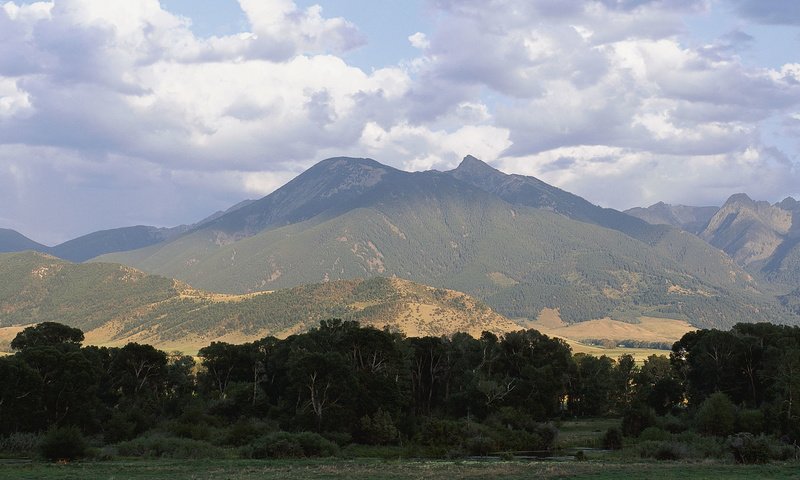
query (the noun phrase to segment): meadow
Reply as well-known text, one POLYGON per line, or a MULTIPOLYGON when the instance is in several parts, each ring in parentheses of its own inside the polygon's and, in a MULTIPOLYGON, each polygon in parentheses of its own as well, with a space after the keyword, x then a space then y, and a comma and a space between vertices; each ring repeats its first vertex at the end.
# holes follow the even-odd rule
POLYGON ((207 480, 332 479, 410 479, 451 480, 457 478, 528 479, 563 479, 567 478, 590 479, 684 479, 800 479, 800 463, 794 462, 754 466, 709 462, 690 463, 682 462, 634 462, 591 460, 583 462, 523 461, 449 461, 345 459, 259 461, 251 460, 162 460, 127 460, 100 462, 80 462, 63 465, 32 462, 0 462, 0 478, 27 480, 63 479, 86 480, 138 479, 207 480))

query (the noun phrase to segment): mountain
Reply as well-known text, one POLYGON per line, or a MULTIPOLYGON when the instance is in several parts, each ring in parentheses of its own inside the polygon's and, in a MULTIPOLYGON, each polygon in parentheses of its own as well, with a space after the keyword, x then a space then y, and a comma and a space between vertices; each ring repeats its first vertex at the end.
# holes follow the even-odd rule
POLYGON ((13 252, 28 250, 33 250, 42 251, 47 249, 48 247, 38 243, 13 230, 0 228, 0 253, 13 252))
POLYGON ((184 225, 168 228, 162 228, 143 225, 104 230, 81 236, 52 247, 45 246, 27 238, 12 230, 0 229, 0 253, 20 252, 30 250, 48 254, 74 262, 82 262, 104 254, 134 250, 170 240, 186 232, 211 222, 222 216, 249 205, 253 200, 245 200, 223 211, 219 211, 192 225, 184 225))
POLYGON ((773 281, 796 287, 800 282, 800 203, 790 197, 775 205, 764 201, 755 201, 745 194, 741 193, 730 197, 709 222, 708 227, 699 235, 710 243, 726 252, 740 264, 762 274, 773 281))
POLYGON ((706 227, 713 216, 719 211, 719 207, 711 206, 699 206, 671 205, 663 202, 659 202, 646 208, 636 207, 625 211, 624 213, 638 218, 654 225, 669 225, 677 227, 694 234, 700 234, 706 227))
POLYGON ((494 194, 511 204, 528 206, 555 212, 572 219, 616 230, 639 239, 645 238, 654 231, 648 223, 613 209, 605 208, 593 204, 583 198, 550 185, 534 177, 503 173, 473 156, 467 156, 457 168, 446 173, 464 182, 494 194))
POLYGON ((172 240, 138 250, 102 256, 96 260, 127 264, 148 272, 179 279, 203 289, 238 294, 292 287, 303 284, 372 276, 401 277, 420 283, 467 292, 507 317, 535 319, 545 308, 557 308, 563 320, 574 322, 607 317, 634 322, 642 315, 687 319, 699 326, 727 326, 742 320, 796 321, 775 298, 762 292, 759 284, 725 255, 693 235, 669 226, 656 226, 614 210, 594 206, 583 199, 528 177, 507 176, 468 156, 463 165, 452 172, 404 172, 368 159, 339 158, 324 160, 268 196, 196 228, 172 240))
POLYGON ((460 292, 430 287, 403 280, 378 277, 367 280, 359 279, 301 286, 286 290, 245 295, 224 295, 197 290, 181 282, 147 274, 121 265, 99 263, 75 264, 42 254, 27 252, 0 255, 0 274, 5 280, 0 286, 0 330, 45 321, 57 321, 85 330, 88 343, 117 345, 133 341, 192 351, 215 340, 238 342, 249 341, 269 335, 285 336, 315 326, 323 319, 340 318, 402 332, 409 336, 446 335, 461 331, 476 335, 486 330, 499 334, 520 329, 518 325, 492 311, 489 307, 460 292))
POLYGON ((187 227, 161 228, 149 226, 133 226, 94 232, 60 244, 45 251, 46 252, 63 259, 75 262, 82 262, 103 254, 138 249, 168 240, 184 232, 187 227))

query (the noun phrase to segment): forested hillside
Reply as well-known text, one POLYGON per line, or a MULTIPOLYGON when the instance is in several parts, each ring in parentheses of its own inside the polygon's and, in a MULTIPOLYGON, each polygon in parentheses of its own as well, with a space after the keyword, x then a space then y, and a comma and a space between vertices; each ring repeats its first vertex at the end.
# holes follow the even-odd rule
MULTIPOLYGON (((395 276, 430 285, 463 291, 480 299, 505 316, 535 319, 544 308, 558 308, 566 321, 575 322, 607 317, 633 322, 641 315, 686 319, 698 326, 729 326, 740 321, 797 321, 780 303, 728 257, 696 237, 672 227, 651 225, 616 211, 598 208, 575 196, 549 187, 547 204, 536 206, 508 202, 494 193, 464 182, 451 173, 429 172, 405 173, 370 160, 338 158, 324 161, 270 195, 175 240, 136 251, 104 256, 99 259, 133 265, 146 271, 180 279, 203 289, 233 293, 247 293, 331 280, 375 276, 395 276)), ((520 177, 523 188, 533 180, 520 177)), ((519 194, 520 202, 530 197, 519 194)))
POLYGON ((30 252, 0 255, 0 275, 6 280, 0 283, 0 328, 50 321, 58 321, 86 331, 93 343, 118 344, 133 340, 158 345, 170 345, 191 351, 216 339, 243 341, 269 335, 283 336, 316 326, 321 319, 337 317, 413 335, 448 335, 460 330, 477 336, 485 330, 501 333, 518 329, 517 325, 494 312, 482 303, 458 292, 424 286, 401 280, 380 277, 323 283, 255 295, 231 296, 199 291, 179 282, 141 272, 125 266, 99 263, 73 264, 45 255, 30 252))

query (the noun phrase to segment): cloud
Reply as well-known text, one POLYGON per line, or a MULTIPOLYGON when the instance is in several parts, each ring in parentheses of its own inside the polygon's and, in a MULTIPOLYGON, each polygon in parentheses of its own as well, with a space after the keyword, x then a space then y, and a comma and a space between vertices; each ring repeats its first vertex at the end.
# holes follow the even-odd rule
POLYGON ((771 25, 800 25, 800 3, 794 0, 729 0, 738 14, 747 19, 756 23, 771 25))
POLYGON ((750 147, 726 154, 702 155, 657 155, 646 152, 610 147, 597 146, 562 148, 527 157, 506 158, 497 163, 501 170, 532 174, 603 205, 619 209, 652 204, 661 201, 678 204, 718 205, 733 193, 746 192, 759 199, 778 201, 788 194, 797 193, 800 171, 776 150, 766 148, 758 149, 750 147))
MULTIPOLYGON (((367 70, 348 64, 347 53, 366 42, 356 25, 343 17, 328 17, 321 6, 300 7, 292 0, 239 0, 249 25, 232 35, 195 37, 190 20, 167 11, 158 0, 63 0, 28 4, 7 2, 0 7, 0 195, 2 219, 18 215, 17 225, 41 239, 59 240, 92 230, 134 223, 176 224, 194 221, 247 197, 263 195, 323 157, 343 155, 366 156, 405 169, 452 168, 465 154, 473 154, 513 172, 534 174, 607 205, 627 206, 687 195, 680 203, 726 197, 736 188, 753 194, 792 193, 797 157, 797 113, 800 108, 800 67, 794 64, 768 69, 741 62, 740 53, 760 41, 733 24, 722 37, 707 42, 689 37, 685 19, 694 15, 711 15, 731 6, 752 21, 765 23, 767 9, 743 0, 725 4, 708 0, 598 0, 579 2, 548 0, 428 0, 431 28, 400 39, 416 48, 418 57, 384 68, 367 70)), ((782 11, 790 19, 793 2, 782 11)))
POLYGON ((409 41, 413 47, 423 50, 429 48, 430 42, 425 34, 421 32, 416 32, 408 37, 409 41))
POLYGON ((340 53, 362 45, 365 40, 352 23, 342 18, 324 18, 322 8, 318 5, 314 5, 304 10, 299 9, 292 0, 239 0, 239 4, 251 23, 254 35, 248 38, 252 43, 250 50, 259 57, 271 60, 286 60, 298 54, 315 53, 340 53))

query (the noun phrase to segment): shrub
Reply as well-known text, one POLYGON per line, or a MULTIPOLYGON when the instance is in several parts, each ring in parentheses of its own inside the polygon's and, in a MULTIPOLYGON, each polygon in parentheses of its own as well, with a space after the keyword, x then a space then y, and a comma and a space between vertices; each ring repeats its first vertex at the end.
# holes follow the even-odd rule
POLYGON ((376 445, 381 445, 392 444, 398 439, 399 435, 398 431, 389 413, 379 409, 373 416, 364 416, 361 420, 361 430, 363 433, 363 437, 366 443, 376 445))
POLYGON ((61 427, 52 429, 45 434, 38 446, 39 453, 45 458, 49 460, 74 460, 80 458, 85 457, 88 449, 87 444, 80 430, 76 427, 61 427))
POLYGON ((689 446, 692 458, 721 458, 725 456, 727 452, 724 441, 716 437, 708 437, 700 435, 695 432, 688 432, 688 431, 674 436, 674 440, 679 441, 689 446))
POLYGON ((256 439, 240 449, 240 455, 246 458, 262 459, 269 458, 328 457, 336 455, 339 450, 336 444, 315 433, 309 432, 292 433, 286 432, 273 432, 256 439))
POLYGON ((120 455, 127 456, 153 458, 194 459, 221 458, 226 456, 224 450, 204 441, 185 438, 168 437, 162 434, 153 434, 117 444, 117 449, 120 455))
POLYGON ((544 423, 538 425, 533 432, 540 437, 541 441, 537 449, 551 450, 554 449, 558 438, 559 431, 556 426, 551 423, 544 423))
POLYGON ((238 447, 246 445, 266 433, 278 430, 277 425, 258 420, 252 419, 242 418, 225 430, 219 440, 215 443, 223 445, 230 445, 238 447))
POLYGON ((624 435, 631 437, 638 437, 643 430, 648 427, 656 425, 656 417, 654 411, 647 406, 639 405, 629 409, 624 413, 622 421, 622 431, 624 435))
POLYGON ((602 444, 603 448, 610 450, 618 450, 622 448, 623 444, 623 437, 622 433, 618 428, 612 427, 607 430, 604 435, 602 439, 602 444))
POLYGON ((710 435, 721 436, 725 436, 733 434, 736 410, 734 405, 728 397, 723 392, 718 392, 709 396, 700 406, 695 416, 695 421, 699 430, 703 433, 710 435))
POLYGON ((753 434, 759 434, 763 432, 764 420, 764 413, 758 409, 744 409, 739 411, 736 420, 736 432, 747 432, 753 434))
POLYGON ((750 464, 758 464, 767 463, 770 459, 770 441, 763 435, 757 437, 750 433, 740 433, 728 438, 728 445, 737 463, 750 464))
POLYGON ((351 434, 347 432, 337 432, 323 432, 322 435, 323 437, 341 447, 347 446, 352 443, 353 439, 351 434))
POLYGON ((41 440, 41 435, 27 432, 16 432, 0 438, 0 452, 7 454, 30 456, 35 452, 37 447, 41 440))
POLYGON ((638 444, 639 453, 642 458, 653 458, 659 460, 678 460, 689 457, 689 447, 685 444, 681 442, 669 441, 645 441, 638 444))
POLYGON ((464 425, 460 422, 450 420, 434 418, 429 418, 422 424, 417 433, 417 441, 422 445, 438 447, 458 445, 464 437, 464 425))
POLYGON ((670 440, 671 436, 668 432, 658 427, 648 427, 642 431, 639 437, 640 440, 645 441, 665 441, 670 440))
POLYGON ((671 414, 668 414, 658 419, 658 424, 662 429, 674 434, 683 432, 687 430, 687 426, 683 420, 679 417, 671 414))
POLYGON ((495 443, 492 439, 482 435, 478 435, 471 438, 466 441, 466 448, 469 454, 475 456, 486 456, 497 448, 495 443))

